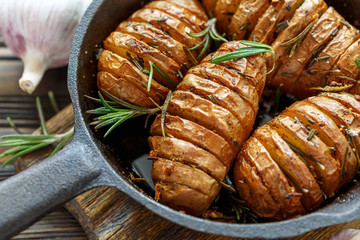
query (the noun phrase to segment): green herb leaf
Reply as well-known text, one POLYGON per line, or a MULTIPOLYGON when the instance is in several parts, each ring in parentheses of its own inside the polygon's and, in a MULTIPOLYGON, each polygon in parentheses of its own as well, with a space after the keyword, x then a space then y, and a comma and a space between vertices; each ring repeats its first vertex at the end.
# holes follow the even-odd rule
POLYGON ((356 58, 355 61, 355 63, 360 70, 360 59, 358 58, 356 58))
MULTIPOLYGON (((102 103, 101 107, 87 111, 90 114, 101 115, 93 119, 95 120, 90 125, 95 125, 95 129, 99 129, 111 125, 104 135, 106 138, 114 129, 127 120, 143 115, 151 115, 163 109, 154 102, 158 106, 155 108, 148 108, 136 105, 129 103, 117 98, 106 91, 102 91, 105 95, 113 101, 106 101, 102 95, 100 91, 98 93, 99 99, 94 98, 86 96, 89 99, 98 103, 102 103)), ((153 65, 154 69, 155 67, 157 66, 153 65)))

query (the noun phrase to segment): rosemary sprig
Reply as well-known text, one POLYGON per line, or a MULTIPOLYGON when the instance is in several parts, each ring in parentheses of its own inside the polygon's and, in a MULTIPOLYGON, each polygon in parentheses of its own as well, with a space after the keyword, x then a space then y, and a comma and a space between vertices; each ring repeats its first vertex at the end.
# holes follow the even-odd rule
POLYGON ((355 60, 355 63, 360 70, 360 59, 359 58, 355 58, 354 62, 355 60))
POLYGON ((206 24, 206 28, 202 31, 198 33, 186 33, 190 36, 194 38, 204 37, 203 41, 197 45, 188 50, 192 51, 199 48, 199 47, 203 46, 203 47, 200 53, 196 59, 200 59, 205 53, 209 46, 210 42, 210 38, 214 40, 214 41, 223 42, 228 42, 228 40, 226 39, 217 32, 216 27, 216 18, 211 18, 206 24))
MULTIPOLYGON (((50 155, 51 156, 63 148, 73 135, 74 133, 74 128, 72 128, 66 132, 62 134, 49 134, 46 127, 40 100, 37 96, 36 100, 36 104, 41 124, 43 134, 36 135, 32 134, 19 134, 7 135, 0 137, 4 141, 0 142, 0 147, 13 147, 0 154, 0 158, 12 155, 6 162, 2 164, 2 168, 12 162, 16 159, 24 155, 32 152, 44 147, 52 145, 56 145, 55 149, 54 149, 50 155)), ((8 119, 10 126, 12 121, 9 117, 8 119)))
POLYGON ((155 108, 148 108, 135 105, 129 103, 117 98, 106 91, 101 92, 113 101, 106 101, 102 95, 99 90, 98 94, 100 99, 98 99, 88 96, 84 96, 89 99, 98 103, 102 104, 102 106, 92 110, 88 110, 87 113, 101 116, 94 118, 94 121, 89 125, 95 125, 95 129, 99 129, 110 125, 110 127, 103 136, 106 137, 118 126, 127 120, 143 115, 152 115, 161 110, 162 109, 159 105, 155 108))
POLYGON ((227 190, 226 192, 228 197, 227 198, 229 201, 232 207, 235 212, 237 220, 244 223, 250 222, 254 223, 258 222, 258 216, 254 213, 247 207, 245 203, 236 192, 235 192, 230 189, 235 189, 234 185, 233 184, 228 176, 226 176, 225 183, 230 187, 228 188, 223 188, 227 190))
POLYGON ((290 54, 289 57, 291 58, 293 55, 296 49, 300 44, 305 35, 307 34, 314 25, 316 23, 317 19, 315 19, 307 25, 305 29, 303 31, 293 38, 285 42, 280 44, 280 46, 285 47, 289 47, 291 46, 290 54))
POLYGON ((271 53, 273 57, 273 65, 272 69, 266 74, 270 74, 275 68, 275 54, 271 46, 261 43, 253 41, 242 40, 244 41, 240 41, 240 43, 246 46, 248 47, 246 47, 237 49, 236 51, 223 54, 223 55, 216 57, 209 62, 212 63, 218 63, 235 59, 251 56, 263 53, 271 53))
POLYGON ((348 84, 350 85, 345 85, 340 87, 336 86, 332 87, 334 86, 317 87, 310 88, 310 90, 315 90, 323 92, 341 92, 349 89, 353 87, 354 85, 352 84, 348 84))
POLYGON ((309 141, 312 139, 316 132, 316 129, 311 129, 311 131, 310 131, 308 136, 307 139, 309 141))
POLYGON ((149 61, 150 70, 148 70, 148 76, 149 74, 147 89, 148 93, 150 90, 153 78, 154 69, 169 83, 174 87, 172 88, 176 88, 176 84, 164 73, 156 66, 153 62, 149 61))

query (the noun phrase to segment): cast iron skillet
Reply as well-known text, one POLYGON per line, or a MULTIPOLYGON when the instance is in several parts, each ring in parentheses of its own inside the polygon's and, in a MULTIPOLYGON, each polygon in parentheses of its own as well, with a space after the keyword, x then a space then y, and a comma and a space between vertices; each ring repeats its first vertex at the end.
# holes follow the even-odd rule
POLYGON ((141 0, 95 0, 84 15, 74 39, 68 74, 68 85, 75 111, 75 136, 73 141, 58 154, 27 170, 5 181, 0 184, 0 239, 7 239, 26 227, 57 206, 73 198, 83 192, 97 186, 115 186, 149 209, 161 216, 173 222, 192 229, 208 233, 245 238, 282 238, 295 236, 322 227, 351 221, 360 217, 360 184, 353 185, 341 198, 310 214, 294 219, 277 222, 253 224, 236 224, 215 222, 194 217, 180 213, 158 203, 150 198, 130 182, 126 176, 129 168, 129 162, 147 150, 139 150, 140 144, 136 141, 142 141, 143 132, 136 130, 140 128, 130 124, 122 126, 113 136, 111 143, 120 142, 120 154, 116 155, 100 140, 100 136, 87 126, 91 117, 84 113, 89 107, 84 99, 84 95, 96 95, 95 75, 96 71, 96 48, 117 25, 121 21, 125 19, 135 10, 141 7, 141 0))

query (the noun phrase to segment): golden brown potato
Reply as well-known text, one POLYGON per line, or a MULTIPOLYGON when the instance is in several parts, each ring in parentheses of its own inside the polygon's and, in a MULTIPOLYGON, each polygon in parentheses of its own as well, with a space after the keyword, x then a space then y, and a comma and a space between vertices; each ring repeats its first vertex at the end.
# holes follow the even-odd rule
POLYGON ((209 20, 208 19, 207 15, 204 10, 203 7, 198 0, 165 0, 166 2, 170 2, 184 8, 188 10, 194 14, 199 18, 205 21, 209 20))
MULTIPOLYGON (((276 69, 279 69, 282 64, 282 57, 285 56, 288 48, 280 45, 292 39, 301 33, 310 23, 316 19, 321 12, 325 12, 327 8, 326 3, 322 0, 305 0, 301 6, 296 10, 294 16, 290 20, 287 27, 282 31, 281 31, 279 35, 271 45, 275 53, 275 57, 276 69)), ((271 54, 266 54, 266 60, 267 68, 270 69, 273 65, 273 60, 271 54)), ((275 71, 267 78, 271 80, 271 77, 277 72, 275 71)), ((273 86, 270 81, 268 86, 273 86)), ((273 87, 278 87, 277 85, 273 87)))
POLYGON ((272 159, 277 163, 281 170, 284 174, 295 187, 298 192, 302 193, 301 201, 306 211, 311 211, 319 207, 319 206, 323 201, 323 197, 322 192, 319 186, 305 163, 295 154, 284 140, 280 136, 277 132, 268 125, 264 125, 256 130, 253 135, 254 137, 258 139, 269 153, 272 159))
MULTIPOLYGON (((234 181, 241 196, 250 208, 262 217, 280 220, 296 216, 287 212, 302 214, 297 205, 284 207, 276 201, 270 189, 278 187, 278 181, 284 181, 278 178, 283 175, 290 185, 294 187, 300 195, 300 200, 307 212, 314 210, 323 202, 322 191, 327 196, 334 196, 339 189, 357 174, 359 167, 358 153, 359 149, 359 118, 360 104, 354 96, 346 93, 326 93, 295 103, 289 107, 277 117, 255 131, 252 136, 244 145, 236 161, 234 169, 234 181), (269 176, 261 173, 267 169, 269 176)), ((285 193, 277 193, 278 197, 285 193)))
MULTIPOLYGON (((251 129, 254 121, 258 106, 258 101, 265 83, 265 64, 263 55, 252 56, 245 59, 239 59, 217 64, 208 63, 213 55, 201 61, 201 64, 189 70, 183 81, 172 94, 166 112, 167 112, 162 129, 161 117, 157 117, 151 128, 151 134, 156 136, 157 145, 154 144, 154 137, 149 137, 150 145, 152 150, 151 155, 154 159, 152 175, 155 185, 160 187, 155 189, 155 199, 175 209, 183 211, 189 214, 198 215, 203 213, 210 205, 218 193, 220 185, 214 185, 213 180, 223 180, 251 129), (178 164, 177 171, 172 171, 174 164, 178 164), (216 168, 212 166, 222 163, 222 167, 216 168), (171 176, 164 176, 164 172, 171 172, 171 176), (202 201, 191 206, 191 201, 202 201), (177 184, 164 187, 164 184, 177 184), (192 198, 182 200, 177 198, 192 198), (202 194, 207 195, 206 199, 202 194)), ((222 45, 218 54, 234 51, 238 48, 245 46, 235 42, 229 42, 222 45)), ((292 193, 287 196, 286 204, 293 202, 302 205, 296 200, 301 198, 297 195, 292 193)))
POLYGON ((188 69, 194 64, 189 58, 184 49, 185 46, 180 42, 177 41, 166 34, 162 31, 154 27, 149 23, 125 21, 120 24, 116 30, 131 35, 153 47, 157 49, 167 56, 173 59, 176 63, 180 65, 181 73, 185 74, 188 69))
POLYGON ((331 37, 334 31, 336 31, 340 25, 342 18, 331 6, 325 12, 316 22, 304 39, 298 46, 292 56, 283 56, 283 64, 279 67, 277 72, 271 80, 267 83, 272 86, 281 86, 281 90, 287 93, 291 94, 301 87, 297 84, 297 80, 299 77, 302 71, 307 64, 312 58, 314 52, 321 47, 331 40, 331 37))
POLYGON ((190 92, 186 91, 177 90, 172 94, 170 103, 167 111, 172 114, 190 120, 199 124, 215 132, 228 141, 229 144, 236 146, 244 141, 246 137, 243 130, 243 127, 240 122, 232 113, 220 106, 212 102, 190 92))
POLYGON ((284 219, 297 216, 306 213, 301 202, 302 193, 296 191, 295 188, 290 185, 289 181, 264 147, 255 137, 251 137, 247 142, 238 158, 234 168, 234 179, 240 195, 245 201, 248 206, 255 211, 258 215, 274 219, 284 219), (239 186, 250 185, 248 190, 239 186), (245 169, 246 165, 249 169, 245 169))
MULTIPOLYGON (((321 87, 325 83, 324 78, 328 75, 327 71, 331 70, 340 57, 350 45, 360 37, 360 33, 357 33, 357 29, 352 26, 348 22, 338 30, 337 34, 324 49, 308 66, 308 68, 303 70, 297 82, 297 86, 303 86, 292 92, 292 94, 299 98, 303 98, 311 96, 316 95, 317 91, 309 89, 316 87, 321 87)), ((344 22, 346 20, 341 20, 344 22)))
POLYGON ((186 186, 174 183, 156 183, 155 187, 156 193, 155 200, 159 201, 163 204, 168 206, 176 210, 183 211, 189 214, 197 216, 205 212, 213 200, 213 199, 206 195, 200 192, 186 186))
POLYGON ((269 6, 269 0, 242 0, 239 5, 236 11, 231 20, 229 27, 229 34, 231 38, 236 33, 236 39, 244 39, 254 28, 258 19, 259 19, 269 6))
POLYGON ((135 86, 121 77, 115 77, 112 73, 100 71, 97 75, 97 84, 98 88, 106 91, 112 95, 136 105, 148 107, 154 107, 154 105, 145 93, 140 90, 135 86))
POLYGON ((303 124, 311 129, 316 130, 317 135, 329 148, 333 149, 331 152, 334 157, 339 163, 341 170, 341 185, 342 185, 348 182, 355 176, 357 167, 357 160, 355 154, 348 150, 352 148, 345 137, 332 119, 326 115, 321 111, 314 106, 308 103, 304 102, 297 102, 290 107, 285 110, 282 114, 295 118, 299 119, 303 124), (345 158, 344 156, 349 153, 351 153, 345 158))
POLYGON ((257 111, 257 104, 259 100, 259 97, 257 88, 248 82, 250 81, 243 76, 242 76, 235 71, 222 66, 218 64, 207 63, 203 63, 199 65, 194 67, 189 70, 189 74, 193 74, 210 80, 225 86, 237 94, 251 105, 254 111, 257 111))
POLYGON ((168 183, 174 183, 186 186, 202 193, 210 197, 215 198, 217 194, 220 189, 219 183, 213 178, 204 172, 198 169, 191 166, 186 165, 182 163, 173 161, 163 158, 157 158, 153 163, 152 173, 152 177, 155 182, 168 183), (187 176, 193 176, 190 178, 187 176))
POLYGON ((136 39, 136 38, 130 35, 119 32, 112 32, 109 37, 108 36, 104 42, 104 48, 113 52, 124 58, 126 58, 129 60, 135 59, 134 61, 141 62, 145 68, 150 69, 149 61, 153 62, 169 79, 170 77, 171 82, 168 81, 156 71, 154 71, 154 78, 156 81, 169 88, 174 88, 181 81, 181 77, 178 72, 180 71, 180 66, 172 59, 168 57, 155 48, 151 47, 145 43, 136 39))
MULTIPOLYGON (((150 98, 160 105, 163 102, 167 95, 169 90, 156 82, 156 81, 152 82, 151 91, 147 91, 148 76, 143 73, 136 67, 130 63, 127 59, 123 58, 116 54, 112 52, 107 50, 103 50, 100 55, 98 63, 98 70, 108 72, 112 74, 117 77, 120 77, 135 86, 147 96, 147 103, 150 98)), ((111 84, 111 82, 108 82, 108 86, 106 88, 112 89, 112 92, 115 93, 116 83, 111 84)), ((120 95, 112 94, 116 97, 123 99, 124 97, 120 95)), ((117 91, 117 93, 121 93, 121 91, 117 91)), ((154 106, 154 104, 151 105, 154 106)))
POLYGON ((240 121, 243 126, 247 136, 251 133, 254 122, 248 119, 255 120, 256 113, 253 109, 252 106, 237 94, 232 91, 228 88, 210 80, 191 74, 187 74, 181 83, 177 87, 178 90, 189 91, 202 96, 215 103, 216 103, 229 111, 240 121))
POLYGON ((191 48, 197 45, 201 42, 201 38, 195 38, 191 37, 186 33, 190 33, 192 31, 184 23, 168 14, 167 14, 156 9, 144 8, 137 11, 130 16, 128 20, 131 21, 145 22, 150 23, 156 27, 156 28, 161 29, 167 34, 176 40, 181 42, 189 48, 191 48))
POLYGON ((151 159, 158 158, 163 158, 168 159, 172 161, 179 162, 191 166, 198 168, 217 180, 222 181, 224 180, 227 172, 226 168, 222 162, 213 155, 207 151, 200 148, 187 141, 182 140, 172 137, 153 136, 148 138, 151 149, 150 156, 151 159))
POLYGON ((271 4, 257 22, 249 38, 250 40, 254 39, 259 42, 267 44, 271 44, 275 39, 278 34, 281 30, 279 29, 285 28, 288 22, 290 17, 294 12, 302 0, 286 0, 282 1, 275 1, 271 2, 271 4))
MULTIPOLYGON (((220 33, 228 33, 229 27, 230 22, 238 7, 241 0, 218 0, 214 8, 213 14, 217 19, 217 24, 216 22, 218 32, 220 33)), ((227 36, 230 37, 231 39, 231 36, 227 36)))
MULTIPOLYGON (((219 159, 228 170, 231 166, 232 160, 236 157, 237 149, 228 144, 226 140, 217 134, 210 130, 200 125, 188 120, 181 118, 177 116, 166 115, 164 122, 164 130, 166 136, 172 137, 186 141, 195 145, 209 152, 219 159)), ((154 122, 151 127, 150 132, 152 136, 163 136, 161 125, 161 117, 157 116, 154 122)))

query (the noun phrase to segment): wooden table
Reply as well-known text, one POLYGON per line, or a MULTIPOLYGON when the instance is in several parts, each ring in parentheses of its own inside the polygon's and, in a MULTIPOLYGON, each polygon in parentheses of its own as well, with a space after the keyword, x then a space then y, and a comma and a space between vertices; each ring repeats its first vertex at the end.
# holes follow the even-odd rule
MULTIPOLYGON (((82 228, 74 217, 62 207, 49 214, 38 222, 18 235, 14 239, 116 239, 233 239, 198 232, 186 229, 170 222, 154 214, 125 195, 117 190, 109 188, 104 188, 93 192, 86 197, 79 197, 66 205, 76 216, 84 228, 82 228), (87 231, 87 236, 83 229, 87 231)), ((66 68, 62 68, 48 71, 39 87, 33 95, 28 95, 19 89, 17 81, 20 77, 23 67, 21 61, 15 57, 5 46, 0 36, 0 136, 15 133, 8 125, 5 117, 10 116, 21 130, 25 133, 33 132, 39 125, 35 104, 35 96, 41 97, 47 119, 55 114, 48 103, 47 92, 53 90, 61 108, 64 107, 71 102, 66 88, 66 68)), ((360 220, 349 223, 320 229, 291 239, 309 240, 322 239, 327 239, 340 229, 349 228, 360 228, 360 220)), ((15 167, 12 165, 0 170, 0 181, 16 174, 15 167)), ((53 122, 70 121, 62 116, 58 116, 53 122)), ((71 106, 66 109, 71 114, 71 106)))

